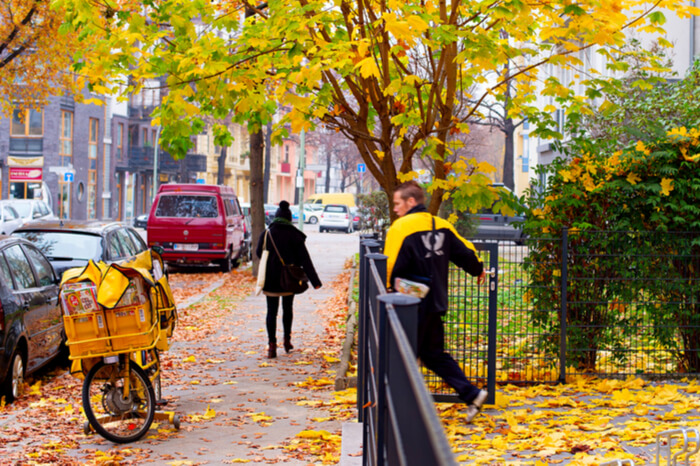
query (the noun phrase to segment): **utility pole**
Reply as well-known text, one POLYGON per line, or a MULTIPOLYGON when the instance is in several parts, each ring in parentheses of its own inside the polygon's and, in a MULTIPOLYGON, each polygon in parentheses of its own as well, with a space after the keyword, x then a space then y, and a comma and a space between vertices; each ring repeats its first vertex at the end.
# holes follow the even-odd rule
POLYGON ((305 132, 302 128, 300 135, 300 144, 299 165, 296 183, 299 195, 298 196, 299 200, 298 205, 299 210, 298 227, 300 231, 303 231, 304 223, 304 182, 305 160, 305 132))
POLYGON ((156 136, 154 143, 154 158, 153 171, 152 194, 152 200, 155 200, 158 188, 158 159, 159 141, 161 129, 160 124, 157 128, 156 136))

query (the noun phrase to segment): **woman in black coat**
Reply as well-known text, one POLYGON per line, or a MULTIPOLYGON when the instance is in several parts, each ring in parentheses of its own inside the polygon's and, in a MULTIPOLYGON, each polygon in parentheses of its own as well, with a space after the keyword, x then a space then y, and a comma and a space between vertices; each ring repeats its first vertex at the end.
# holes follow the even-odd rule
POLYGON ((275 217, 267 230, 263 232, 258 241, 256 250, 257 256, 261 257, 265 240, 265 235, 268 230, 271 237, 267 237, 266 248, 269 253, 263 289, 267 302, 267 311, 266 324, 269 344, 268 353, 268 358, 276 358, 276 338, 277 317, 280 297, 282 297, 284 341, 284 349, 288 354, 293 348, 291 341, 291 332, 293 316, 293 293, 282 290, 280 283, 282 264, 272 243, 273 240, 285 264, 294 264, 302 267, 313 287, 317 289, 322 286, 305 245, 306 235, 297 229, 292 223, 292 215, 287 201, 281 201, 275 217))

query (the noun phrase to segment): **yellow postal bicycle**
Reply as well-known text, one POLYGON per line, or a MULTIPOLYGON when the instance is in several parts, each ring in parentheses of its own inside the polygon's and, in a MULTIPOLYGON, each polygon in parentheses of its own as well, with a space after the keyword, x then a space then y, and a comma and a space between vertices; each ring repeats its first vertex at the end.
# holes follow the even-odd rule
POLYGON ((66 270, 61 283, 61 304, 73 374, 84 379, 82 391, 82 402, 87 421, 84 427, 86 434, 92 429, 108 440, 118 443, 125 443, 137 440, 147 433, 155 419, 166 420, 179 429, 179 417, 171 412, 158 410, 163 406, 159 352, 168 350, 170 338, 177 322, 177 312, 160 255, 148 249, 129 262, 110 264, 89 262, 87 267, 66 270))

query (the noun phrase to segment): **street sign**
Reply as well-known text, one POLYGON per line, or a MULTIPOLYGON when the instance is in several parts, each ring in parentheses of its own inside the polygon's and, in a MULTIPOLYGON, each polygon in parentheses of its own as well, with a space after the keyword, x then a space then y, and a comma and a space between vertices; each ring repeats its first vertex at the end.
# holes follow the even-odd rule
POLYGON ((64 182, 69 182, 69 183, 74 181, 74 173, 70 172, 65 172, 64 175, 64 182))
POLYGON ((205 179, 199 178, 196 180, 196 184, 205 184, 205 179))
POLYGON ((358 173, 362 173, 366 172, 366 165, 363 163, 358 163, 357 165, 357 169, 358 173))

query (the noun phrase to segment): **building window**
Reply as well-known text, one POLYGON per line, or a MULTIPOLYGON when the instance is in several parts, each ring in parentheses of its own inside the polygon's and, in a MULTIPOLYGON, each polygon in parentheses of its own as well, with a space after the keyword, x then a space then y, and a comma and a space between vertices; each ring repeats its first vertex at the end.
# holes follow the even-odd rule
POLYGON ((522 173, 529 173, 529 134, 525 133, 523 135, 523 145, 522 168, 522 173))
POLYGON ((59 147, 60 165, 65 167, 70 166, 72 162, 73 132, 73 114, 72 112, 61 110, 61 130, 59 139, 60 143, 59 147))
POLYGON ((121 161, 123 160, 124 154, 123 144, 124 136, 124 124, 120 122, 117 126, 116 143, 116 151, 117 159, 121 161))
MULTIPOLYGON (((61 130, 59 140, 59 149, 60 165, 64 167, 72 166, 73 130, 73 112, 61 110, 61 130)), ((57 211, 59 218, 70 219, 71 204, 70 206, 72 182, 66 182, 64 177, 59 177, 58 199, 59 203, 57 211)))
POLYGON ((142 144, 144 147, 149 145, 148 133, 148 129, 147 128, 143 128, 143 144, 142 144))
POLYGON ((16 137, 41 137, 43 134, 43 112, 32 109, 22 110, 14 109, 11 125, 11 136, 16 137))
POLYGON ((88 178, 87 195, 88 219, 97 219, 97 214, 96 210, 97 202, 97 164, 98 144, 99 120, 90 117, 89 130, 88 163, 88 178))
POLYGON ((285 152, 284 159, 284 163, 289 163, 289 146, 287 145, 285 145, 285 152))

